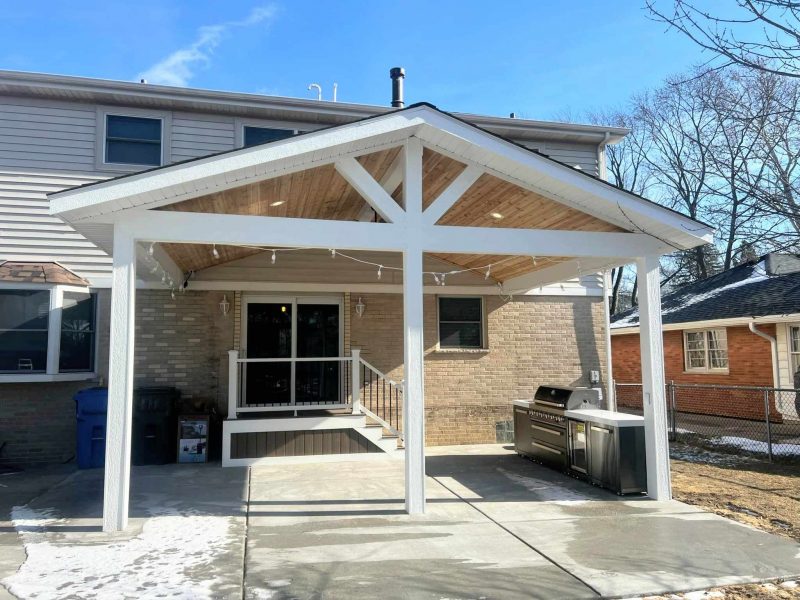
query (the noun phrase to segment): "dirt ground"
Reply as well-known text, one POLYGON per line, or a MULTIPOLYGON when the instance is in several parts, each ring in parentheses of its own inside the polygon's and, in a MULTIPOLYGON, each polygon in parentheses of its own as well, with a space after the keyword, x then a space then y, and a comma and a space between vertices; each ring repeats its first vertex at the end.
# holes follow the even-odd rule
MULTIPOLYGON (((774 464, 751 458, 713 452, 678 444, 671 444, 671 464, 674 499, 698 506, 733 520, 800 542, 800 464, 774 464)), ((729 600, 800 599, 800 582, 776 582, 768 584, 740 585, 689 594, 664 597, 691 600, 719 598, 729 600)))

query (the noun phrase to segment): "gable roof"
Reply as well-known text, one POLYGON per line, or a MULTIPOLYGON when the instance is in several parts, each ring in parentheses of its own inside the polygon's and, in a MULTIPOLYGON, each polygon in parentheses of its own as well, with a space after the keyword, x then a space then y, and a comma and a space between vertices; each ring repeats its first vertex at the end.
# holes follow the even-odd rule
POLYGON ((713 231, 710 227, 642 198, 446 113, 429 104, 421 103, 396 111, 258 146, 238 149, 153 169, 51 194, 51 214, 59 215, 92 239, 93 223, 111 223, 112 214, 135 208, 155 208, 191 198, 331 162, 345 153, 366 148, 372 151, 401 144, 411 136, 418 137, 425 144, 465 161, 479 164, 521 186, 526 186, 567 206, 599 218, 629 231, 649 234, 668 245, 681 248, 693 247, 711 240, 713 231))
MULTIPOLYGON (((662 297, 662 324, 667 325, 726 319, 778 316, 800 313, 800 269, 783 272, 770 266, 771 255, 738 266, 713 276, 686 286, 662 297)), ((639 323, 639 309, 635 308, 611 317, 612 329, 621 329, 637 327, 639 323)))

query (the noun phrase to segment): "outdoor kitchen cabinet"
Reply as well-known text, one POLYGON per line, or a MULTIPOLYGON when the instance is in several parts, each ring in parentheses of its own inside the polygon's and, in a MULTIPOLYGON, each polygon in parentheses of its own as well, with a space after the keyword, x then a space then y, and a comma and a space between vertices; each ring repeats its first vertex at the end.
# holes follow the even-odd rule
POLYGON ((530 453, 531 438, 530 417, 528 403, 523 401, 516 401, 513 406, 514 420, 514 431, 515 449, 517 453, 526 454, 530 453))
POLYGON ((646 462, 643 419, 639 417, 606 411, 567 411, 571 424, 577 421, 582 422, 584 426, 587 461, 585 477, 594 484, 621 494, 646 492, 646 462))

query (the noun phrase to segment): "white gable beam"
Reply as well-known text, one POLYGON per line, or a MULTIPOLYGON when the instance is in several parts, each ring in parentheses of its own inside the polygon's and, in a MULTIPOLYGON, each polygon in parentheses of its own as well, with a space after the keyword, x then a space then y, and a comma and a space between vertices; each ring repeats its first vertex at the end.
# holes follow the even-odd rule
MULTIPOLYGON (((379 182, 382 188, 391 196, 402 182, 403 176, 404 153, 400 152, 388 170, 384 175, 379 182)), ((355 220, 364 222, 373 221, 375 213, 372 207, 367 203, 361 210, 355 220)))
POLYGON ((479 178, 485 171, 477 166, 469 165, 450 184, 433 202, 424 212, 424 220, 429 224, 433 225, 454 205, 479 178))
POLYGON ((311 248, 338 248, 356 250, 401 251, 405 245, 402 227, 389 223, 366 223, 309 219, 169 211, 126 212, 124 222, 137 240, 181 243, 250 245, 272 247, 285 246, 292 247, 299 246, 311 248))
MULTIPOLYGON (((575 279, 588 274, 596 273, 608 268, 630 263, 633 259, 625 258, 596 258, 588 257, 577 260, 570 260, 507 279, 502 282, 502 288, 505 294, 514 294, 523 293, 538 288, 575 279)), ((542 256, 541 261, 546 264, 547 258, 542 256)))
POLYGON ((160 273, 150 274, 149 271, 154 267, 154 260, 174 282, 176 289, 183 281, 184 274, 182 271, 163 248, 159 244, 155 244, 153 250, 153 256, 149 257, 149 248, 147 244, 137 244, 136 252, 139 270, 139 280, 152 279, 156 277, 161 277, 160 273))
POLYGON ((392 223, 402 222, 405 216, 404 212, 394 200, 355 158, 350 157, 335 161, 335 168, 362 197, 385 221, 392 223))
POLYGON ((604 257, 635 256, 637 251, 648 250, 650 254, 657 255, 668 253, 673 249, 653 237, 642 234, 581 231, 545 230, 429 225, 424 228, 422 239, 425 252, 452 253, 582 257, 580 256, 604 257))

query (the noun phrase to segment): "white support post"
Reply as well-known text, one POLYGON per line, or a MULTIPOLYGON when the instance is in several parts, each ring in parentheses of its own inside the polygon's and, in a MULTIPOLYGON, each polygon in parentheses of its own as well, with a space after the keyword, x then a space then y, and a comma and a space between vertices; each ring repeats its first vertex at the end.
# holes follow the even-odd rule
POLYGON ((610 303, 609 294, 611 291, 611 282, 610 271, 606 270, 601 273, 602 279, 602 287, 604 303, 604 331, 606 355, 606 391, 607 399, 606 404, 609 410, 617 411, 616 392, 613 377, 613 371, 612 348, 610 328, 610 303))
POLYGON ((659 256, 648 256, 637 260, 637 271, 639 291, 640 341, 647 473, 647 492, 650 497, 657 500, 671 500, 671 488, 667 423, 661 311, 659 256))
POLYGON ((352 362, 351 371, 351 384, 352 406, 352 414, 361 414, 360 391, 361 380, 360 367, 360 354, 361 350, 357 348, 351 348, 351 358, 352 362))
POLYGON ((238 416, 237 412, 239 391, 238 386, 238 365, 239 351, 233 349, 228 351, 229 358, 228 371, 228 419, 236 419, 238 416))
POLYGON ((408 228, 406 235, 407 247, 403 254, 404 350, 404 420, 406 511, 412 515, 425 513, 425 447, 424 390, 423 294, 423 257, 421 236, 422 210, 422 145, 418 139, 412 137, 407 142, 405 149, 404 176, 403 187, 408 228))
POLYGON ((131 430, 133 395, 133 362, 134 356, 136 259, 134 238, 121 225, 114 226, 112 290, 110 329, 109 380, 106 440, 103 524, 104 532, 124 531, 128 522, 130 478, 131 430))

